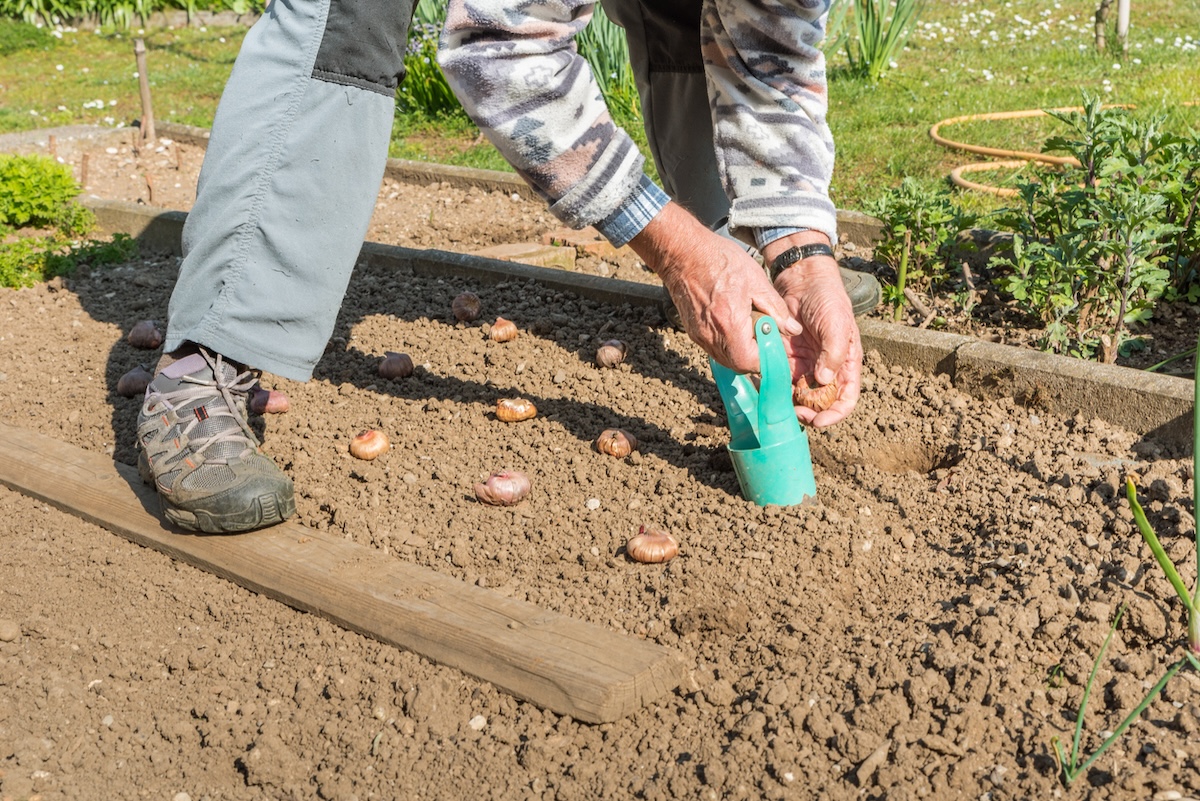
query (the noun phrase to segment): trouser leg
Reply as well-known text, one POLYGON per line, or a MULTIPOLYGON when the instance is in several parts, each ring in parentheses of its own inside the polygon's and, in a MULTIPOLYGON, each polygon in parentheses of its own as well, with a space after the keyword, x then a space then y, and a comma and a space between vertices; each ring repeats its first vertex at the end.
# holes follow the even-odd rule
POLYGON ((382 177, 393 118, 395 89, 403 74, 403 57, 413 0, 273 0, 263 18, 248 32, 219 105, 198 185, 197 199, 184 230, 184 261, 170 304, 166 351, 191 341, 248 364, 296 380, 308 379, 328 340, 366 231, 382 177))
POLYGON ((721 183, 713 146, 712 121, 700 44, 701 0, 601 0, 610 18, 625 29, 651 152, 664 188, 672 198, 712 229, 724 229, 730 205, 721 183))

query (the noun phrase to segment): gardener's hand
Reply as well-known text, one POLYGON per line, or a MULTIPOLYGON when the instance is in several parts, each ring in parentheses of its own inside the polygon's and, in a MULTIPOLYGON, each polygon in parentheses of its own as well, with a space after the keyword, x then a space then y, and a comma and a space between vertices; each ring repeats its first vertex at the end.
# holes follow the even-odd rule
MULTIPOLYGON (((802 422, 819 427, 829 426, 842 420, 854 409, 860 394, 863 353, 858 327, 835 260, 827 256, 815 256, 801 261, 784 270, 776 277, 775 286, 804 328, 800 335, 784 340, 792 366, 794 382, 804 375, 822 385, 837 381, 838 397, 831 407, 821 412, 797 406, 797 414, 802 422)), ((764 256, 768 264, 781 253, 791 247, 814 242, 829 242, 824 235, 813 232, 803 232, 772 242, 765 249, 764 256)))
POLYGON ((739 244, 713 233, 680 206, 670 202, 629 244, 655 273, 659 275, 677 308, 689 336, 719 363, 739 373, 759 372, 758 348, 754 337, 752 312, 756 310, 771 315, 777 322, 784 337, 798 337, 802 330, 788 305, 775 289, 760 266, 739 244))

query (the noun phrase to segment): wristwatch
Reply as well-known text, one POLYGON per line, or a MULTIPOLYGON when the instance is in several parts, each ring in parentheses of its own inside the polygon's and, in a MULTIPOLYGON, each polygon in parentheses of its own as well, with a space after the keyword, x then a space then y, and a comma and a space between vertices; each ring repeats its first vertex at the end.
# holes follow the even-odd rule
POLYGON ((782 271, 792 266, 799 261, 819 255, 834 257, 833 249, 828 245, 821 243, 812 243, 790 248, 777 256, 772 262, 769 268, 769 277, 773 282, 782 271))

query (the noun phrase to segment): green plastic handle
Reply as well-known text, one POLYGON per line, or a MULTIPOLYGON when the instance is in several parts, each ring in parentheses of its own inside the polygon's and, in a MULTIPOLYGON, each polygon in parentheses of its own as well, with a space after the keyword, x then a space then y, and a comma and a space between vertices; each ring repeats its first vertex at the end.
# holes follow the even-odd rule
POLYGON ((755 334, 759 350, 761 379, 758 391, 758 424, 757 429, 760 446, 764 448, 794 440, 801 431, 792 400, 793 392, 790 367, 777 324, 772 317, 765 315, 757 318, 755 325, 755 334))

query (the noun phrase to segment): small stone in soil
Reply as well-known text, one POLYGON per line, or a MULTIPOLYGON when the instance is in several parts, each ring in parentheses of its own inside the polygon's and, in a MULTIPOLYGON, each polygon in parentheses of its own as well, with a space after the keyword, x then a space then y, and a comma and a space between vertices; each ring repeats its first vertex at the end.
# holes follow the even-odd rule
POLYGON ((11 642, 17 639, 20 635, 20 627, 18 623, 14 621, 6 619, 0 619, 0 642, 11 642))

